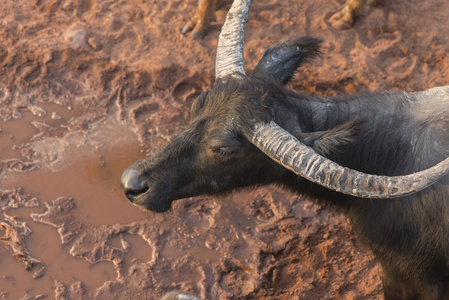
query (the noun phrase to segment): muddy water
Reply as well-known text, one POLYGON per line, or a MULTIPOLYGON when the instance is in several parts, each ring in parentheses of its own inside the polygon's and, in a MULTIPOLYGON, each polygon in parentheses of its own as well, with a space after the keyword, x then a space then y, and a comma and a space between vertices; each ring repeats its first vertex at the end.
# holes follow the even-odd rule
POLYGON ((69 109, 65 106, 54 104, 46 104, 42 106, 42 110, 37 111, 30 109, 22 109, 18 112, 20 119, 7 121, 0 120, 0 158, 4 159, 11 158, 19 158, 21 154, 19 149, 20 145, 27 143, 34 135, 39 134, 38 126, 43 123, 54 128, 60 128, 72 118, 76 113, 73 109, 69 109))
POLYGON ((76 206, 75 216, 84 223, 96 226, 132 222, 138 220, 145 219, 148 215, 133 207, 128 200, 124 197, 119 185, 120 176, 124 169, 136 160, 144 157, 136 140, 135 143, 111 149, 100 149, 95 155, 81 156, 79 161, 75 161, 67 166, 60 167, 58 171, 45 170, 11 176, 3 182, 2 187, 8 189, 18 186, 22 187, 24 191, 38 198, 42 204, 46 201, 52 201, 61 196, 67 196, 75 198, 76 206))
MULTIPOLYGON (((24 193, 37 197, 40 207, 11 209, 6 212, 9 216, 17 216, 21 222, 25 221, 33 233, 24 239, 31 256, 41 261, 45 268, 45 273, 41 278, 33 279, 32 272, 26 271, 22 262, 14 258, 0 242, 0 295, 6 294, 8 299, 20 299, 26 294, 37 295, 41 294, 53 297, 54 280, 58 280, 68 287, 75 282, 81 281, 92 295, 105 281, 117 279, 117 273, 112 263, 108 261, 92 265, 82 258, 74 257, 69 254, 70 245, 62 245, 60 236, 55 228, 32 220, 29 214, 46 212, 44 202, 50 202, 62 196, 73 197, 76 206, 72 213, 84 226, 93 228, 105 225, 122 224, 147 219, 149 215, 132 206, 120 190, 119 181, 122 171, 133 162, 145 156, 135 134, 130 129, 129 124, 121 123, 112 118, 100 124, 92 130, 84 133, 69 133, 62 137, 45 139, 36 143, 33 148, 44 165, 39 170, 28 173, 8 173, 0 180, 0 189, 6 190, 21 187, 24 193)), ((70 119, 73 112, 57 105, 44 106, 48 112, 45 117, 38 117, 25 110, 22 119, 0 123, 1 132, 0 137, 1 158, 20 158, 19 146, 32 138, 38 131, 32 122, 43 122, 56 128, 70 119), (58 118, 52 118, 52 111, 57 113, 58 118)), ((135 258, 145 262, 149 260, 150 247, 141 237, 129 235, 123 238, 135 246, 126 252, 124 259, 125 265, 135 258)))

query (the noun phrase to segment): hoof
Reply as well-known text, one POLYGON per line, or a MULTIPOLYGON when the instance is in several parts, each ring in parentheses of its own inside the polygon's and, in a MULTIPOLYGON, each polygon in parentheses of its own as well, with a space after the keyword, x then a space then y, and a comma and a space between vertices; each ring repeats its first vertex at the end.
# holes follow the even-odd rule
POLYGON ((329 20, 329 24, 334 28, 338 30, 346 30, 352 28, 354 23, 354 20, 350 14, 350 13, 344 9, 340 11, 331 16, 329 20))

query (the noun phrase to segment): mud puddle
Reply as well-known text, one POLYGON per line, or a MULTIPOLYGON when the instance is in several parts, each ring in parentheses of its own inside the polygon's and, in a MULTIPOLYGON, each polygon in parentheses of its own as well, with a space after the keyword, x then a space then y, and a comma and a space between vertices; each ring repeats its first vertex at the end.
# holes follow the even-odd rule
MULTIPOLYGON (((136 160, 145 156, 140 152, 141 148, 137 142, 117 148, 100 150, 97 154, 83 157, 82 153, 76 153, 80 156, 79 161, 75 161, 68 166, 58 167, 59 171, 43 170, 10 176, 2 182, 2 188, 9 190, 20 186, 25 192, 38 198, 40 203, 54 200, 62 196, 73 197, 76 203, 75 216, 85 223, 95 226, 129 223, 138 220, 145 219, 148 215, 134 207, 130 203, 124 196, 119 184, 121 174, 126 167, 136 160)), ((21 216, 20 211, 15 211, 16 215, 21 216)))
POLYGON ((49 104, 40 104, 40 106, 32 106, 20 109, 16 112, 16 117, 19 119, 6 121, 0 120, 0 159, 16 158, 21 156, 20 150, 20 146, 29 142, 34 135, 39 135, 43 127, 52 128, 54 131, 61 130, 68 121, 77 113, 72 109, 65 106, 51 103, 49 104))
MULTIPOLYGON (((73 208, 68 215, 61 214, 58 218, 68 218, 61 223, 76 221, 72 234, 76 235, 81 233, 76 231, 116 224, 124 224, 147 219, 148 215, 131 205, 123 195, 119 185, 119 181, 122 171, 133 162, 145 156, 135 134, 130 129, 130 124, 121 123, 112 117, 84 132, 67 132, 61 137, 57 134, 33 143, 32 148, 36 159, 42 161, 42 166, 35 171, 22 173, 6 172, 7 176, 0 179, 0 191, 4 193, 16 190, 21 194, 36 198, 39 205, 28 207, 0 207, 5 213, 0 218, 5 223, 9 216, 16 217, 17 222, 30 229, 32 233, 23 236, 23 248, 27 250, 32 258, 39 261, 44 272, 38 276, 34 273, 35 268, 26 271, 23 261, 16 259, 12 253, 0 242, 0 298, 19 299, 27 294, 35 296, 39 295, 54 296, 56 280, 68 287, 77 282, 81 282, 87 293, 92 294, 107 281, 117 280, 116 266, 108 260, 102 260, 93 264, 82 258, 73 256, 70 252, 71 239, 64 241, 59 228, 34 220, 41 218, 49 208, 48 204, 62 197, 73 200, 73 208)), ((54 105, 46 105, 46 116, 37 116, 25 110, 21 119, 0 123, 2 130, 0 134, 1 158, 21 158, 20 149, 35 136, 40 134, 35 122, 46 123, 45 127, 58 128, 70 119, 72 112, 65 107, 54 105)), ((126 265, 130 265, 132 260, 148 261, 151 250, 146 242, 138 236, 129 235, 120 238, 127 243, 140 246, 127 248, 123 260, 126 265)), ((6 233, 0 229, 0 238, 6 237, 6 233)))

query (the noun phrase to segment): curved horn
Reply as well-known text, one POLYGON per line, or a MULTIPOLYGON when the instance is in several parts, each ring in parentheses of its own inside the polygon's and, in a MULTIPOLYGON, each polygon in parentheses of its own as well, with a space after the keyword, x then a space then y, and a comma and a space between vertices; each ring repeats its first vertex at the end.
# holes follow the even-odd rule
POLYGON ((432 167, 413 174, 401 176, 385 176, 371 175, 341 166, 334 162, 318 154, 308 147, 300 142, 296 138, 272 121, 268 124, 257 124, 254 131, 247 136, 251 142, 271 158, 283 166, 308 180, 321 185, 329 189, 345 194, 363 198, 381 199, 394 198, 405 196, 418 192, 440 180, 449 170, 449 158, 432 167))
POLYGON ((246 75, 243 68, 244 62, 244 30, 250 7, 252 3, 252 0, 235 0, 227 14, 226 20, 219 36, 216 59, 216 80, 230 74, 237 72, 241 74, 246 75))

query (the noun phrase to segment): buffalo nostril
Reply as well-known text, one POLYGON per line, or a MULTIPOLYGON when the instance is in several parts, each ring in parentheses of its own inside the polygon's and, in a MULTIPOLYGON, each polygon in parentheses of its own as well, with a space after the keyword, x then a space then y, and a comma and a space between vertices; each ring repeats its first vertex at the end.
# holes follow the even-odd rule
POLYGON ((146 192, 148 190, 148 186, 145 185, 140 178, 139 174, 136 170, 132 168, 127 168, 123 173, 121 179, 121 186, 127 198, 132 202, 133 202, 135 198, 141 194, 146 192))

